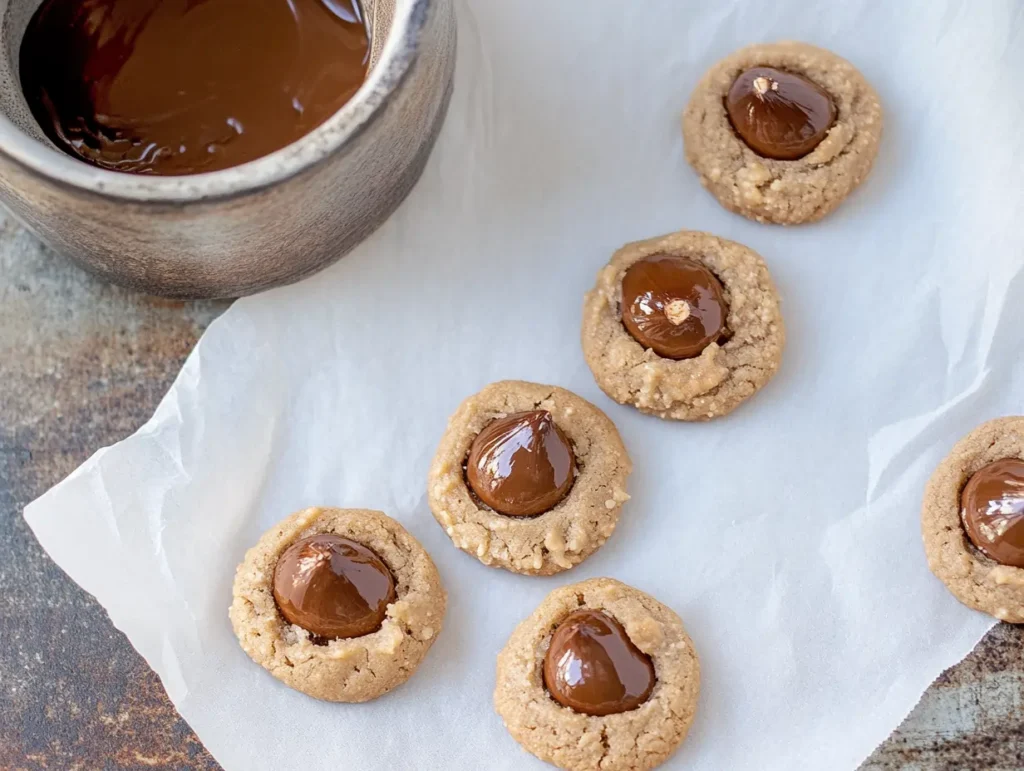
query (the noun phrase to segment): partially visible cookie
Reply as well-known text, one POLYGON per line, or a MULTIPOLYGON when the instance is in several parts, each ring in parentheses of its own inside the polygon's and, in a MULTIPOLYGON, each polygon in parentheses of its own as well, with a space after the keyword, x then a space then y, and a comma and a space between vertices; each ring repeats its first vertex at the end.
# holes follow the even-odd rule
POLYGON ((696 711, 700 687, 699 661, 692 643, 676 613, 647 594, 613 579, 599 578, 555 589, 515 630, 498 657, 494 704, 508 731, 528 752, 561 768, 576 771, 637 771, 654 768, 666 760, 685 739, 696 711))
POLYGON ((883 126, 883 114, 878 94, 851 63, 826 50, 800 42, 782 42, 774 44, 755 44, 735 52, 712 67, 699 82, 682 117, 686 158, 698 173, 703 185, 727 208, 757 221, 790 224, 816 221, 832 211, 868 176, 877 154, 883 126))
POLYGON ((581 341, 585 358, 601 390, 616 401, 662 418, 692 421, 706 420, 728 414, 770 380, 780 365, 785 338, 778 294, 763 259, 744 245, 701 232, 683 231, 625 245, 599 273, 595 287, 585 296, 581 341))
POLYGON ((364 702, 375 698, 406 681, 420 664, 442 628, 447 598, 432 560, 420 544, 399 523, 380 512, 357 509, 310 508, 295 513, 266 532, 246 555, 236 572, 229 618, 244 651, 257 663, 286 685, 316 698, 338 702, 364 702))
POLYGON ((625 483, 633 467, 615 426, 599 408, 563 388, 518 381, 505 381, 492 384, 464 401, 450 419, 428 475, 428 501, 434 515, 457 546, 486 564, 525 574, 550 575, 572 568, 599 548, 615 529, 623 502, 629 499, 625 483))
POLYGON ((978 427, 959 442, 935 470, 926 488, 921 515, 922 535, 930 569, 963 604, 1010 623, 1024 623, 1024 417, 1009 417, 990 421, 978 427))

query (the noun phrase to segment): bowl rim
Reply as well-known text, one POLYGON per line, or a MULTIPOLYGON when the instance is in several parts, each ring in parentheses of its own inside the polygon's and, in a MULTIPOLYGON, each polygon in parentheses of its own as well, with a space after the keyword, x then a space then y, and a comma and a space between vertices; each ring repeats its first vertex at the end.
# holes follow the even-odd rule
POLYGON ((354 96, 321 125, 286 147, 238 166, 200 174, 173 176, 147 176, 114 171, 92 166, 26 134, 5 115, 0 112, 0 155, 32 174, 54 184, 111 199, 137 203, 182 204, 228 199, 253 193, 281 183, 322 163, 366 129, 389 102, 406 78, 419 53, 423 29, 430 13, 438 0, 396 0, 393 20, 377 63, 354 96))

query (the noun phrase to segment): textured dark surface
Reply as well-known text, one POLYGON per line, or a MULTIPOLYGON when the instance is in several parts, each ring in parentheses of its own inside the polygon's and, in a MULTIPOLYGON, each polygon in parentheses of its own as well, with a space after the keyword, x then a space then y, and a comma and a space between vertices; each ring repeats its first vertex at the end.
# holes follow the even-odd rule
POLYGON ((188 305, 144 298, 99 283, 41 247, 31 236, 0 215, 0 769, 53 769, 59 771, 111 769, 202 769, 218 767, 170 704, 158 679, 91 597, 72 583, 42 552, 20 514, 25 505, 81 464, 92 452, 133 432, 155 408, 203 328, 226 304, 188 305))
MULTIPOLYGON (((129 435, 149 417, 206 324, 228 306, 224 303, 175 303, 147 298, 101 284, 40 247, 29 235, 0 215, 0 769, 56 769, 60 771, 107 769, 214 769, 218 767, 170 704, 159 681, 93 599, 64 576, 42 552, 20 515, 24 506, 83 462, 94 450, 129 435)), ((899 730, 866 762, 865 769, 1024 769, 1024 630, 1001 624, 967 660, 942 676, 899 730)))

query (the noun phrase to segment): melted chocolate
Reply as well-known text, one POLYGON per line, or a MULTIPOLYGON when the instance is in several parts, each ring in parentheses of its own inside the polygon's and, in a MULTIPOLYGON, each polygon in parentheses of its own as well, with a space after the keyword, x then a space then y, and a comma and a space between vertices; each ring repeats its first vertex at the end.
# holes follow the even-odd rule
POLYGON ((549 412, 540 410, 513 414, 494 421, 483 429, 471 446, 466 469, 467 482, 472 490, 483 503, 497 512, 510 516, 532 516, 548 511, 565 498, 574 483, 575 457, 570 443, 549 412))
POLYGON ((571 614, 556 628, 544 661, 543 673, 545 685, 552 697, 561 704, 583 714, 602 716, 636 709, 648 699, 656 683, 655 670, 651 659, 632 643, 621 624, 605 612, 582 609, 571 614))
POLYGON ((967 482, 961 496, 961 516, 965 530, 972 543, 983 553, 998 563, 1024 569, 1024 461, 1017 459, 1003 459, 987 465, 974 474, 967 482))
POLYGON ((321 534, 308 537, 293 544, 282 553, 274 572, 273 593, 280 612, 288 622, 303 628, 318 637, 327 639, 361 637, 379 629, 385 617, 387 606, 396 599, 394 580, 390 571, 377 554, 355 541, 333 534, 321 534))
POLYGON ((28 104, 46 135, 63 151, 104 169, 144 174, 177 175, 214 171, 248 162, 289 145, 323 123, 353 96, 366 76, 370 39, 355 0, 45 0, 32 18, 20 50, 20 74, 28 104))
POLYGON ((716 277, 701 263, 685 257, 661 254, 642 259, 630 266, 622 280, 621 318, 628 332, 640 343, 664 358, 681 359, 696 357, 711 343, 723 340, 727 335, 726 323, 727 313, 723 287, 716 277))
POLYGON ((749 147, 763 157, 781 160, 794 160, 806 156, 824 139, 836 118, 837 111, 831 96, 822 88, 803 76, 767 67, 755 67, 742 73, 733 84, 726 98, 726 108, 734 129, 749 147))

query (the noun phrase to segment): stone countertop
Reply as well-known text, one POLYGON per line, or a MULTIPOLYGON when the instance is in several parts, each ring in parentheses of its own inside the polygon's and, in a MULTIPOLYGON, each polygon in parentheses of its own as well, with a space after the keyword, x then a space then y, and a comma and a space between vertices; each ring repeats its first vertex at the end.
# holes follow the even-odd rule
MULTIPOLYGON (((0 770, 58 769, 64 771, 104 769, 215 769, 219 768, 169 702, 158 679, 90 595, 71 582, 45 555, 21 517, 24 506, 68 474, 97 449, 129 435, 149 418, 205 326, 227 307, 228 303, 181 303, 142 297, 98 282, 43 248, 16 224, 0 215, 0 770)), ((998 625, 966 660, 939 677, 897 732, 865 762, 864 769, 1024 769, 1024 628, 998 625)))

